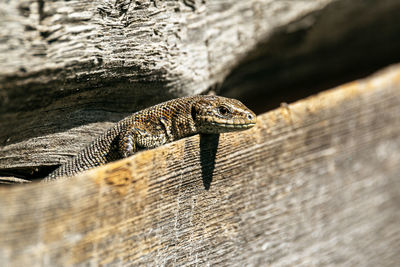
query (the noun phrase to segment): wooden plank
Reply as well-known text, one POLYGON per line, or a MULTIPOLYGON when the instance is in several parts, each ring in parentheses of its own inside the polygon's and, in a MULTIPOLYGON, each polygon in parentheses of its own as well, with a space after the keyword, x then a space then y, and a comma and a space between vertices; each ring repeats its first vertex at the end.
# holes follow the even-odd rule
POLYGON ((0 0, 0 175, 30 179, 43 177, 54 167, 66 161, 91 141, 93 137, 103 132, 115 122, 140 109, 175 97, 215 91, 219 94, 241 99, 259 114, 276 107, 283 101, 292 102, 316 91, 354 79, 400 60, 400 24, 399 20, 400 0, 364 1, 332 0, 249 0, 245 1, 229 0, 198 1, 189 0, 162 1, 156 0, 130 1, 100 1, 58 0, 48 1, 26 0, 0 0))
POLYGON ((399 64, 368 79, 351 83, 259 116, 257 126, 249 131, 213 136, 194 136, 87 172, 77 177, 45 184, 33 183, 0 189, 0 261, 3 266, 112 265, 177 265, 181 266, 194 265, 250 266, 261 265, 326 265, 393 266, 400 261, 400 69, 399 64))
POLYGON ((40 176, 42 166, 57 166, 75 154, 95 136, 104 131, 113 123, 136 111, 175 97, 204 93, 216 87, 250 50, 275 28, 293 21, 307 13, 321 9, 334 0, 316 0, 312 3, 263 0, 240 1, 230 0, 208 2, 204 1, 64 1, 11 0, 0 4, 0 117, 0 175, 25 177, 40 176), (282 8, 290 9, 294 12, 278 12, 282 8), (265 23, 266 17, 274 23, 265 23))

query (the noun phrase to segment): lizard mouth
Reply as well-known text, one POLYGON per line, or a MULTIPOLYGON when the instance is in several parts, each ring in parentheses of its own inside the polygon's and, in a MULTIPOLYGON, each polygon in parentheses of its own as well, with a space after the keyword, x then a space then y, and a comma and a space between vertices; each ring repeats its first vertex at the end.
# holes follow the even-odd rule
POLYGON ((212 125, 225 128, 232 128, 243 129, 250 128, 256 125, 255 124, 255 123, 236 124, 234 123, 228 124, 230 123, 224 123, 210 122, 212 125))

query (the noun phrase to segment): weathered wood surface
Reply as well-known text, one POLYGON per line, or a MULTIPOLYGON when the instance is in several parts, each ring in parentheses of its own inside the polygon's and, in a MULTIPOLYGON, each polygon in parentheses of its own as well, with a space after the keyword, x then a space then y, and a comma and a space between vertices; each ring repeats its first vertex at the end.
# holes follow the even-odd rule
MULTIPOLYGON (((0 3, 0 176, 39 177, 43 166, 55 166, 77 153, 97 135, 128 114, 166 99, 213 90, 224 80, 220 94, 242 98, 256 95, 259 101, 261 93, 270 102, 291 101, 309 87, 320 88, 381 66, 400 59, 400 24, 399 20, 400 4, 399 0, 363 1, 332 0, 294 1, 277 0, 149 1, 63 1, 11 0, 0 3), (278 90, 285 99, 276 99, 268 93, 278 90)), ((252 100, 245 103, 261 112, 275 104, 256 102, 252 100)))
POLYGON ((0 184, 14 184, 23 183, 27 183, 31 182, 30 180, 17 178, 15 177, 0 177, 0 184))
POLYGON ((0 169, 29 169, 35 173, 35 167, 58 164, 76 153, 96 135, 108 128, 110 124, 137 110, 179 96, 201 93, 221 82, 237 62, 274 28, 294 20, 305 13, 320 9, 333 0, 320 0, 307 4, 302 1, 279 1, 265 0, 237 1, 231 0, 211 1, 61 1, 14 0, 0 3, 0 85, 0 126, 2 130, 0 134, 0 169))
POLYGON ((0 189, 0 261, 2 266, 21 266, 100 265, 125 266, 146 264, 152 266, 176 266, 199 265, 240 266, 291 265, 394 266, 400 262, 400 67, 396 66, 369 79, 352 83, 261 115, 255 128, 241 133, 224 134, 220 136, 194 136, 90 171, 75 178, 44 184, 34 183, 0 189))

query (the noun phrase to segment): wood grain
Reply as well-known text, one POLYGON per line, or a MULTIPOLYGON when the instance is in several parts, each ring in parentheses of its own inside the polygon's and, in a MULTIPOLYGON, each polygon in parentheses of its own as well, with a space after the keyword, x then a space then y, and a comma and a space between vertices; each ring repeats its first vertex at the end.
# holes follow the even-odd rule
POLYGON ((107 265, 128 266, 135 265, 168 266, 211 265, 234 266, 352 265, 365 266, 393 266, 400 261, 400 164, 400 65, 388 69, 368 79, 351 83, 259 116, 257 126, 248 131, 217 136, 196 136, 175 142, 87 172, 77 177, 45 184, 32 183, 13 187, 0 188, 0 262, 8 266, 107 265))
POLYGON ((13 0, 0 4, 0 122, 0 167, 3 176, 19 175, 25 177, 35 176, 41 167, 58 165, 77 153, 97 135, 105 130, 113 123, 136 111, 172 98, 207 92, 220 83, 238 62, 247 53, 274 28, 300 17, 303 13, 318 10, 333 0, 319 0, 306 4, 302 1, 278 1, 266 0, 236 1, 232 0, 212 1, 161 1, 157 0, 135 1, 57 1, 13 0), (274 20, 273 24, 265 22, 266 18, 274 20), (291 12, 280 12, 282 8, 291 12))
POLYGON ((0 176, 12 176, 28 179, 44 177, 53 168, 75 155, 96 136, 127 115, 144 108, 175 97, 215 91, 221 95, 239 98, 259 114, 278 106, 280 102, 292 102, 316 92, 359 77, 400 60, 400 24, 399 20, 400 4, 398 0, 365 1, 329 0, 249 0, 245 1, 227 0, 190 0, 162 1, 158 0, 126 1, 97 0, 93 1, 61 0, 48 1, 26 0, 0 1, 0 176))

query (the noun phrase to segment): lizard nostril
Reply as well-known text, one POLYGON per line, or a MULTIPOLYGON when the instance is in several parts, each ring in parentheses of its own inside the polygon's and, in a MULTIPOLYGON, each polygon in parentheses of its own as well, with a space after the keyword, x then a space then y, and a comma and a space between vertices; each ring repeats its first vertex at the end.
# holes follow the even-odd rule
POLYGON ((253 120, 253 115, 249 114, 248 113, 247 117, 249 120, 253 120))

